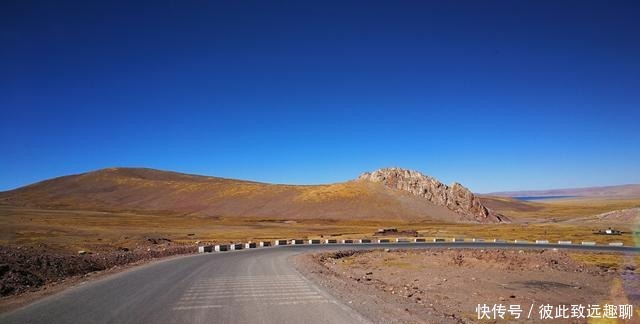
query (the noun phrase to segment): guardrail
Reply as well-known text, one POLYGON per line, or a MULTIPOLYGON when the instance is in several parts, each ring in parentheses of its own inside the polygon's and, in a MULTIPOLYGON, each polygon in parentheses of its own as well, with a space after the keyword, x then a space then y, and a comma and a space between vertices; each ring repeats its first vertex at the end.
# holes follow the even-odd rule
MULTIPOLYGON (((523 240, 518 240, 508 241, 498 238, 487 241, 481 238, 473 238, 469 241, 465 241, 462 237, 450 238, 448 242, 446 238, 439 237, 435 237, 430 240, 423 238, 382 238, 374 240, 372 239, 323 239, 325 240, 317 239, 280 239, 273 241, 267 241, 240 243, 209 245, 204 245, 198 246, 198 252, 203 253, 233 251, 287 245, 336 245, 340 244, 344 245, 363 244, 395 244, 415 244, 415 243, 428 245, 435 243, 454 243, 467 242, 491 244, 491 243, 506 244, 526 244, 553 245, 571 245, 594 246, 599 245, 595 242, 591 241, 583 241, 575 244, 569 240, 560 240, 555 243, 551 243, 547 240, 537 240, 533 241, 523 240)), ((619 247, 624 247, 623 242, 611 242, 605 245, 619 247)))
POLYGON ((227 251, 231 248, 228 247, 230 246, 225 244, 223 245, 215 245, 214 250, 214 251, 219 252, 227 251))

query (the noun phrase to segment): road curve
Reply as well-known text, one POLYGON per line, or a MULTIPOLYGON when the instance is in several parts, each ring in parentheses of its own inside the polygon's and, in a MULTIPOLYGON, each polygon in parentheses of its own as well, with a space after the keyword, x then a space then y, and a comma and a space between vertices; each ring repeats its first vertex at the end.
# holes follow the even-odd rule
POLYGON ((386 248, 394 249, 437 248, 558 248, 574 250, 640 252, 639 248, 627 247, 482 243, 395 243, 389 244, 305 245, 255 249, 232 252, 202 254, 165 260, 139 267, 67 290, 6 314, 0 315, 0 323, 152 323, 156 324, 169 323, 367 323, 368 321, 344 304, 306 279, 287 260, 291 255, 335 249, 363 249, 386 248))

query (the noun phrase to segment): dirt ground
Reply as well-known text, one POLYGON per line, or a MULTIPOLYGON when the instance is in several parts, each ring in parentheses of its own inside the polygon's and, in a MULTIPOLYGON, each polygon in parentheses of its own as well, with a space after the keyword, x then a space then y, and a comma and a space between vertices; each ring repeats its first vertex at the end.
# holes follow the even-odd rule
POLYGON ((539 307, 547 304, 555 306, 579 304, 585 305, 632 304, 634 313, 631 321, 621 321, 617 323, 640 323, 640 281, 638 277, 640 273, 636 267, 638 257, 591 252, 587 253, 567 252, 552 250, 464 250, 435 249, 431 250, 397 250, 349 251, 297 256, 295 262, 299 270, 367 317, 378 323, 486 323, 497 322, 586 323, 585 319, 540 319, 539 307), (520 305, 522 312, 518 320, 508 312, 503 319, 478 320, 477 304, 490 306, 501 304, 508 308, 512 305, 520 305))
POLYGON ((0 312, 6 311, 42 297, 59 291, 84 281, 120 271, 130 267, 137 266, 155 260, 171 256, 188 254, 197 252, 197 247, 192 245, 175 245, 165 239, 151 239, 146 246, 130 250, 126 248, 116 251, 110 250, 88 253, 82 255, 56 252, 48 250, 45 246, 37 247, 18 247, 0 246, 0 312))

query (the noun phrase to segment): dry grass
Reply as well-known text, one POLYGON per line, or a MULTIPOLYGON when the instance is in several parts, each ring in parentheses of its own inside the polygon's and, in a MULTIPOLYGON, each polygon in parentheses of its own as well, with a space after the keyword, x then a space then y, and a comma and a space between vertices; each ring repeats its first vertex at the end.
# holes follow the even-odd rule
MULTIPOLYGON (((89 251, 102 248, 133 247, 144 242, 148 238, 156 238, 165 237, 179 243, 208 242, 227 242, 269 240, 280 238, 317 238, 322 237, 345 238, 357 238, 370 237, 379 227, 397 227, 401 230, 410 229, 418 230, 420 235, 428 238, 437 237, 451 238, 456 237, 492 239, 496 238, 508 240, 525 239, 529 240, 542 239, 552 241, 562 240, 583 241, 595 241, 602 245, 611 242, 623 242, 627 245, 635 245, 633 235, 607 236, 593 234, 594 230, 599 229, 595 224, 589 227, 572 224, 553 223, 533 224, 452 224, 427 221, 421 222, 377 221, 356 220, 342 221, 313 219, 289 221, 268 219, 244 218, 206 217, 175 214, 145 214, 129 212, 108 212, 49 210, 8 207, 0 207, 0 244, 11 245, 33 245, 44 244, 53 249, 72 251, 85 250, 89 251)), ((627 231, 633 230, 629 227, 620 229, 627 231)))
POLYGON ((605 268, 610 268, 622 270, 626 267, 633 269, 636 273, 640 273, 640 255, 636 254, 632 255, 628 255, 621 253, 609 253, 587 252, 572 252, 567 254, 573 259, 584 264, 594 265, 605 268))
POLYGON ((483 199, 483 201, 492 200, 488 203, 498 212, 508 216, 514 221, 519 222, 538 222, 563 221, 575 218, 598 215, 609 211, 640 207, 640 199, 567 199, 551 200, 543 202, 532 202, 514 201, 513 199, 492 197, 483 199))
POLYGON ((186 215, 168 214, 157 215, 126 212, 107 212, 35 209, 8 207, 0 207, 0 244, 11 245, 30 245, 45 244, 49 247, 62 250, 91 250, 95 247, 132 247, 149 238, 167 237, 176 242, 223 242, 257 240, 271 240, 279 238, 300 238, 330 236, 340 237, 345 236, 360 237, 374 232, 378 228, 395 224, 381 221, 348 221, 308 220, 290 221, 248 218, 203 217, 186 215))

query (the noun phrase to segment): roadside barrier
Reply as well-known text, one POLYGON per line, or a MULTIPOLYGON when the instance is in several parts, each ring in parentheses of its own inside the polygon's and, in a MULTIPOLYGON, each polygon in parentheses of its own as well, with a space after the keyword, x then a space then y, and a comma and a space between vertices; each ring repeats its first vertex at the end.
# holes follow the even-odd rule
POLYGON ((219 252, 229 251, 230 249, 229 245, 223 244, 225 245, 215 245, 214 247, 214 251, 219 252))
POLYGON ((238 243, 236 244, 232 244, 231 246, 231 250, 242 250, 244 246, 242 243, 238 243))
MULTIPOLYGON (((381 244, 404 243, 427 243, 427 238, 382 238, 380 239, 343 239, 339 240, 335 239, 306 239, 276 240, 273 245, 277 246, 286 245, 301 245, 308 244, 312 245, 327 244, 369 244, 376 243, 381 244)), ((252 249, 260 247, 268 247, 272 246, 272 241, 261 241, 259 242, 238 243, 230 244, 206 245, 198 246, 198 253, 220 252, 247 249, 252 249)), ((513 240, 513 244, 527 244, 556 245, 552 243, 550 244, 548 240, 536 240, 532 242, 525 240, 513 240)), ((594 246, 598 243, 591 241, 581 241, 579 245, 588 246, 594 246)), ((568 240, 558 240, 557 245, 573 245, 573 242, 568 240)), ((431 239, 436 243, 445 243, 448 239, 438 237, 431 239)), ((459 238, 451 238, 450 242, 456 243, 461 242, 465 242, 465 238, 457 237, 459 238)), ((608 246, 624 246, 624 242, 609 242, 608 246)), ((485 242, 483 238, 473 238, 469 240, 476 243, 485 242)), ((505 240, 496 238, 491 241, 494 243, 509 243, 505 240)))

